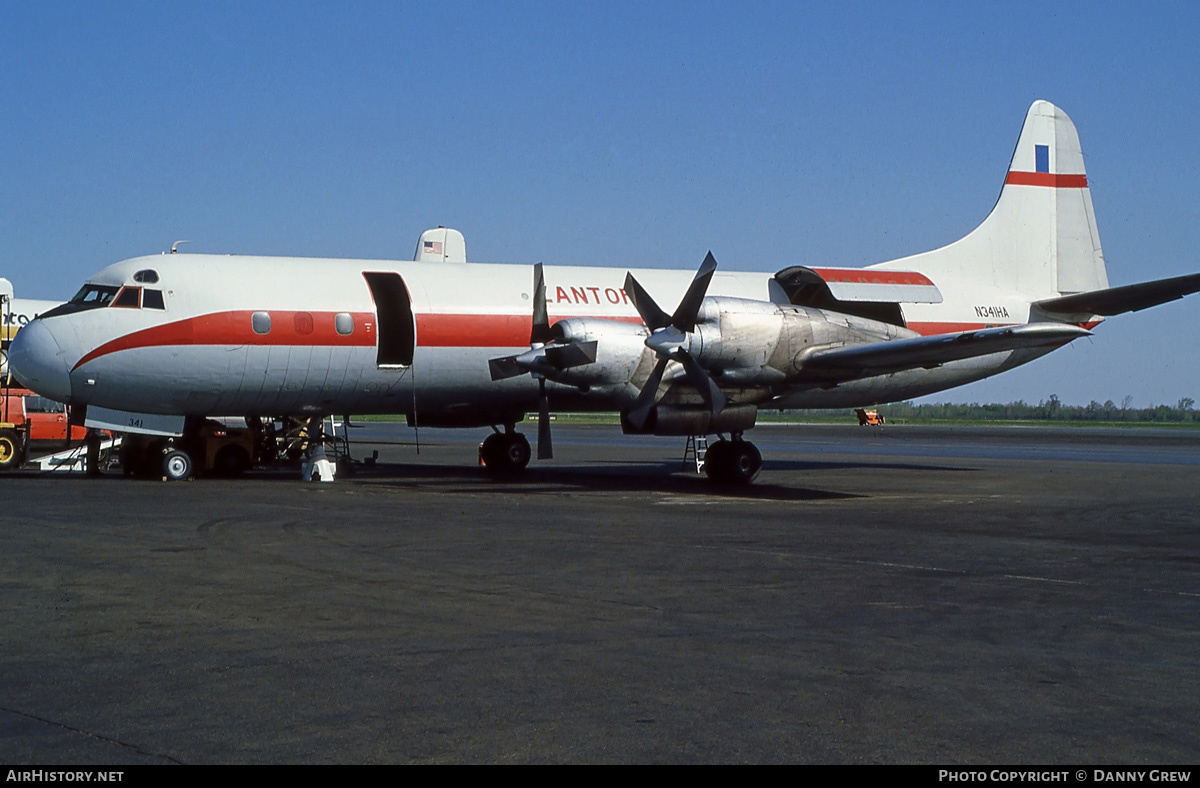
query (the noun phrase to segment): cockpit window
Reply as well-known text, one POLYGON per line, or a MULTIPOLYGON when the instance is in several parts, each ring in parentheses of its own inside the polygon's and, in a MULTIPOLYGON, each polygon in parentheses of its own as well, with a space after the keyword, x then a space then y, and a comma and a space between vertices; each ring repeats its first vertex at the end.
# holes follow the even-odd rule
POLYGON ((136 282, 148 284, 154 284, 159 281, 159 277, 156 271, 149 269, 144 269, 136 272, 133 276, 133 280, 136 282))
POLYGON ((120 288, 115 286, 102 285, 89 283, 84 285, 70 301, 40 314, 38 318, 49 318, 108 306, 120 288))
POLYGON ((107 306, 119 290, 119 287, 93 284, 84 285, 78 293, 73 297, 69 303, 86 308, 97 308, 107 306))
POLYGON ((165 310, 165 305, 162 290, 146 289, 143 292, 142 307, 148 309, 152 309, 165 310))
POLYGON ((116 308, 129 308, 136 309, 140 308, 141 287, 124 287, 111 305, 116 308))

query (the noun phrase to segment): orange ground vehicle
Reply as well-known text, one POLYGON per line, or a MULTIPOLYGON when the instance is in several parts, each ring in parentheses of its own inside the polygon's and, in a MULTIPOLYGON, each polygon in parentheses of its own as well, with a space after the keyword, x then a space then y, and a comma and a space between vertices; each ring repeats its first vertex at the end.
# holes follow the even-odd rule
POLYGON ((879 426, 886 423, 886 418, 879 414, 877 410, 871 409, 858 409, 854 412, 858 418, 860 426, 879 426))
POLYGON ((87 430, 81 425, 69 425, 67 406, 40 396, 30 390, 21 388, 1 388, 0 394, 0 470, 9 470, 20 466, 24 461, 31 446, 48 449, 63 448, 70 442, 83 441, 87 430))

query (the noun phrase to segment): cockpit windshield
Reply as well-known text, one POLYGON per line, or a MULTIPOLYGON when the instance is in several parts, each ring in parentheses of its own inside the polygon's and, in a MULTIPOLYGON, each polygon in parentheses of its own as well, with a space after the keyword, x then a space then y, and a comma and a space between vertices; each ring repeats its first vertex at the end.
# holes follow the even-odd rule
POLYGON ((87 283, 80 290, 69 302, 42 313, 39 317, 48 318, 108 306, 120 289, 120 287, 87 283))
POLYGON ((119 287, 93 284, 88 283, 84 285, 78 293, 73 297, 69 303, 87 308, 105 307, 109 304, 118 291, 119 287))

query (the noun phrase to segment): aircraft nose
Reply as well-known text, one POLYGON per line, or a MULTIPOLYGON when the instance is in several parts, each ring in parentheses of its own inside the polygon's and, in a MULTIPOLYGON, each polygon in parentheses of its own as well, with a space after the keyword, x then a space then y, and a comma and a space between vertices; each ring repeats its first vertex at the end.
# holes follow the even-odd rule
POLYGON ((62 402, 69 402, 71 394, 70 368, 69 363, 52 331, 43 320, 35 319, 18 331, 9 350, 9 367, 20 382, 41 395, 62 402))

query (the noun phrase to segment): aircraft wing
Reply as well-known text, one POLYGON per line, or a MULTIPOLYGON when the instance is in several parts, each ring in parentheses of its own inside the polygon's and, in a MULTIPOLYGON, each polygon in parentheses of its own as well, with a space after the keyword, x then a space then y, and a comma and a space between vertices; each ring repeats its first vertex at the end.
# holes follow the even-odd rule
POLYGON ((1075 325, 1045 322, 983 329, 965 332, 849 346, 813 352, 804 362, 801 379, 841 381, 917 368, 933 368, 948 362, 999 352, 1031 348, 1057 347, 1080 337, 1092 335, 1090 331, 1075 325))
POLYGON ((1093 291, 1039 301, 1033 305, 1046 312, 1061 314, 1088 314, 1104 316, 1113 316, 1127 312, 1140 310, 1181 298, 1186 295, 1200 291, 1200 274, 1191 274, 1178 277, 1093 291))

